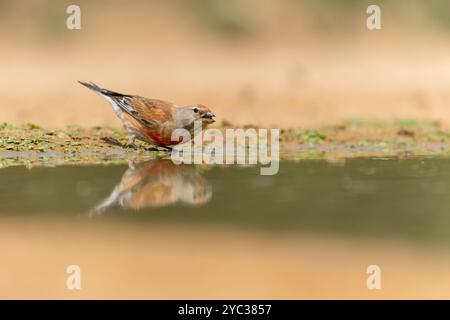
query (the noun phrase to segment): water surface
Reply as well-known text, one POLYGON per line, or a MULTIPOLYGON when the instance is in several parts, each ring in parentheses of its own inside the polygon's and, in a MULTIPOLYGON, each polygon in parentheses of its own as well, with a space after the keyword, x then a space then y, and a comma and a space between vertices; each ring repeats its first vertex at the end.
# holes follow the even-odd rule
POLYGON ((101 219, 119 221, 126 220, 133 223, 178 222, 201 225, 220 224, 246 228, 260 228, 283 232, 305 231, 349 235, 385 237, 419 241, 438 241, 448 242, 450 238, 450 161, 446 159, 353 159, 335 164, 322 160, 310 160, 298 162, 281 162, 279 174, 272 176, 260 176, 258 167, 242 167, 176 166, 167 159, 132 165, 88 166, 64 166, 52 168, 32 168, 16 167, 0 170, 0 214, 4 216, 17 215, 54 219, 101 219))

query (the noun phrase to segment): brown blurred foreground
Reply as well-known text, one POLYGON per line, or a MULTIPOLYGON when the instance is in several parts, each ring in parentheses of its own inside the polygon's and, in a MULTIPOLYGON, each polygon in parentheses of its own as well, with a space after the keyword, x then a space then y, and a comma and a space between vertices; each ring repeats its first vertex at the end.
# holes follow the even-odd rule
POLYGON ((303 235, 285 235, 257 232, 246 232, 214 227, 203 229, 191 227, 160 225, 140 227, 124 224, 120 225, 102 224, 101 220, 94 224, 76 223, 47 223, 43 221, 2 219, 0 226, 0 249, 2 262, 0 266, 0 299, 33 298, 93 299, 100 298, 123 299, 264 299, 331 298, 369 299, 388 298, 450 298, 450 254, 436 249, 384 242, 303 235), (366 267, 372 264, 380 265, 382 272, 382 290, 367 290, 366 285, 366 267), (73 264, 79 265, 81 269, 81 290, 67 290, 66 285, 66 267, 73 264))

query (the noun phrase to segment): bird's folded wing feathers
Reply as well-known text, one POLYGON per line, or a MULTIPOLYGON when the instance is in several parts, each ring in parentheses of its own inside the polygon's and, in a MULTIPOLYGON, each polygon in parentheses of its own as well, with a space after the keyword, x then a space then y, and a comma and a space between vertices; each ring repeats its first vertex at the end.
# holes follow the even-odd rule
POLYGON ((173 104, 165 101, 154 99, 150 99, 138 96, 133 96, 129 97, 125 97, 121 99, 119 107, 120 107, 134 118, 139 121, 151 127, 160 125, 165 122, 170 120, 172 117, 172 110, 173 104))
POLYGON ((147 126, 156 128, 163 123, 170 120, 172 117, 172 111, 173 105, 172 103, 156 99, 150 99, 139 96, 127 95, 116 92, 100 87, 92 82, 85 82, 79 81, 79 83, 85 86, 103 96, 111 100, 122 110, 138 121, 147 126))

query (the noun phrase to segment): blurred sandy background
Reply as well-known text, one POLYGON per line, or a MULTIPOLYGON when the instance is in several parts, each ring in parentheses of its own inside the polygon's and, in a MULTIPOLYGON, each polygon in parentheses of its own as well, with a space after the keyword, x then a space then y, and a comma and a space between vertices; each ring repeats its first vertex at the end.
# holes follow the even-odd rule
POLYGON ((374 1, 336 0, 240 0, 102 1, 4 1, 0 2, 0 71, 0 93, 2 97, 0 120, 17 124, 31 122, 51 127, 62 127, 68 124, 93 125, 119 125, 108 105, 98 97, 77 84, 75 80, 93 81, 113 90, 169 100, 181 105, 198 102, 210 105, 221 120, 228 120, 238 124, 252 124, 270 126, 306 126, 352 118, 374 118, 417 117, 450 122, 450 80, 450 3, 445 0, 422 1, 418 0, 376 1, 382 8, 382 31, 369 31, 366 27, 366 7, 374 1), (82 30, 66 29, 66 7, 73 2, 81 6, 82 30))

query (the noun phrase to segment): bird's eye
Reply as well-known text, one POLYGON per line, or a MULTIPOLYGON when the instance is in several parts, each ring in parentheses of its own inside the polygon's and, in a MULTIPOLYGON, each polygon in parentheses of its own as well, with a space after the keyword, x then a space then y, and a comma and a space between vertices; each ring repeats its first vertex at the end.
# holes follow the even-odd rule
POLYGON ((196 113, 198 113, 199 109, 197 107, 193 107, 192 110, 196 113))

